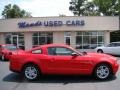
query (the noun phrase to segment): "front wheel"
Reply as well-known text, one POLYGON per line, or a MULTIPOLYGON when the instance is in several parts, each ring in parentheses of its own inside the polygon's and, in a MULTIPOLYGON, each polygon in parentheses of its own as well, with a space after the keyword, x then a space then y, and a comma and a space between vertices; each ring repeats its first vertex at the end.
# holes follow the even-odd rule
POLYGON ((95 69, 94 73, 96 78, 102 80, 104 80, 110 78, 112 75, 112 71, 109 65, 105 64, 102 64, 98 65, 95 69))
POLYGON ((99 49, 98 51, 97 49, 97 53, 103 53, 103 50, 99 49))
POLYGON ((5 60, 5 56, 6 55, 2 54, 1 59, 3 62, 5 60))
POLYGON ((24 77, 28 80, 34 80, 38 79, 40 75, 40 71, 38 67, 36 65, 30 64, 25 66, 23 71, 24 77))

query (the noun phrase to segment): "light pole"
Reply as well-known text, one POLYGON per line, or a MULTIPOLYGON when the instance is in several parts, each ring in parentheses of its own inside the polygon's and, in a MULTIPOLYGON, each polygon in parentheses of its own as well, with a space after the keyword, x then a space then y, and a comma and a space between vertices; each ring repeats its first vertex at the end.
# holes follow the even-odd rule
POLYGON ((120 13, 119 15, 119 31, 120 29, 120 13))

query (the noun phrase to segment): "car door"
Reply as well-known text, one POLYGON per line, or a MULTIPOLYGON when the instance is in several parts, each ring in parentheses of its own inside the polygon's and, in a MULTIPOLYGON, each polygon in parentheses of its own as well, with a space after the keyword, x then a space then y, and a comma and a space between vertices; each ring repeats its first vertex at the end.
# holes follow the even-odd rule
POLYGON ((115 43, 111 43, 109 44, 105 47, 104 48, 104 53, 113 54, 115 54, 116 50, 115 51, 116 47, 115 49, 115 43))
POLYGON ((105 47, 104 50, 105 53, 116 55, 120 55, 119 52, 120 54, 120 46, 119 46, 115 43, 111 43, 105 47))
POLYGON ((48 48, 48 51, 49 55, 47 55, 51 58, 50 59, 51 64, 50 62, 48 66, 50 72, 51 70, 51 73, 56 74, 80 74, 85 73, 85 71, 89 69, 88 65, 89 66, 91 67, 91 63, 89 63, 89 61, 87 57, 83 56, 77 56, 79 55, 74 56, 70 55, 73 53, 77 53, 75 52, 74 51, 64 47, 51 47, 53 48, 48 48))
POLYGON ((120 43, 119 42, 115 42, 114 49, 113 47, 114 52, 114 55, 120 55, 120 43))

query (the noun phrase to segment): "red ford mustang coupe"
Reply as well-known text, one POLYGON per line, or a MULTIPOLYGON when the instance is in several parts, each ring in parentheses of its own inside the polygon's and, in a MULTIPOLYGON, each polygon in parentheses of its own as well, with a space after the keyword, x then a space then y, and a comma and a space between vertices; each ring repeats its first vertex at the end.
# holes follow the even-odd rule
POLYGON ((42 74, 49 74, 66 75, 93 75, 97 78, 102 80, 107 79, 115 75, 118 70, 119 64, 118 66, 117 60, 115 57, 108 55, 104 54, 92 53, 81 53, 75 50, 71 47, 66 45, 54 44, 49 44, 45 45, 42 45, 38 47, 34 48, 30 50, 25 53, 17 54, 12 54, 10 58, 10 70, 14 72, 22 73, 26 79, 31 80, 36 80, 42 74))

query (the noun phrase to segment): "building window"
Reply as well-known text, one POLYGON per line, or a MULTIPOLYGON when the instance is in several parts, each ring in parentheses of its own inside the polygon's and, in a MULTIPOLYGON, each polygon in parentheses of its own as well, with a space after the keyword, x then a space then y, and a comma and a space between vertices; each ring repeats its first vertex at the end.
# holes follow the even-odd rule
POLYGON ((76 32, 76 49, 93 49, 97 47, 98 46, 100 46, 104 44, 104 32, 91 31, 85 32, 87 31, 78 31, 80 32, 76 32))
POLYGON ((64 35, 65 43, 66 45, 70 45, 71 43, 71 32, 65 32, 64 35))
POLYGON ((24 34, 22 33, 6 33, 5 36, 5 43, 8 44, 13 44, 22 49, 25 49, 24 44, 24 34))
POLYGON ((32 41, 33 47, 35 47, 39 45, 48 44, 54 43, 53 42, 53 33, 51 32, 37 32, 33 33, 32 37, 32 41))

